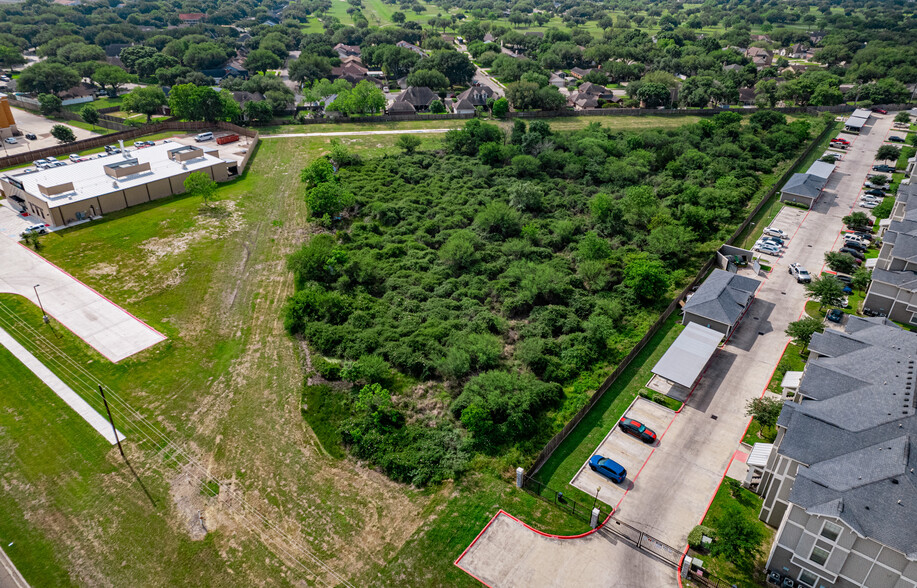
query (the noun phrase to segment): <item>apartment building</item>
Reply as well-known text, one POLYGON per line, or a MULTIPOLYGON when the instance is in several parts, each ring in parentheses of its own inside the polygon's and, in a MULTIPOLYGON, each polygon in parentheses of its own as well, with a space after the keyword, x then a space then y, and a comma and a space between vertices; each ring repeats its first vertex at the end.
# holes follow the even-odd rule
POLYGON ((795 398, 785 404, 778 421, 778 433, 758 490, 765 500, 759 518, 779 529, 766 566, 796 580, 798 586, 817 588, 914 588, 917 584, 917 452, 909 447, 917 437, 915 370, 917 363, 917 334, 905 330, 885 319, 850 316, 844 330, 829 329, 812 337, 810 356, 795 398))
POLYGON ((888 227, 883 236, 883 241, 879 256, 872 274, 872 282, 868 290, 864 303, 864 309, 887 316, 895 321, 906 324, 917 325, 917 185, 900 185, 888 227))

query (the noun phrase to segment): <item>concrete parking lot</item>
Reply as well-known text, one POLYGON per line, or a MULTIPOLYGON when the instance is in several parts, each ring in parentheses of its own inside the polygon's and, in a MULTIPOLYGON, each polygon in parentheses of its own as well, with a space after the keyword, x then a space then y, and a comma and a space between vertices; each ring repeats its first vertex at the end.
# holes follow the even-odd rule
POLYGON ((16 138, 17 144, 8 144, 4 141, 2 145, 4 150, 3 155, 13 155, 59 145, 58 140, 51 136, 51 129, 54 125, 62 124, 72 129, 77 140, 89 138, 100 134, 95 133, 70 125, 65 122, 54 121, 28 111, 16 108, 12 108, 14 118, 18 129, 24 134, 16 138), (25 138, 25 133, 33 133, 37 135, 37 140, 29 140, 25 138))
POLYGON ((612 459, 622 465, 627 471, 627 479, 619 485, 588 468, 588 459, 569 483, 591 496, 595 496, 598 488, 598 499, 612 506, 617 505, 627 492, 634 489, 641 469, 656 447, 661 443, 660 439, 675 415, 675 411, 643 398, 637 398, 624 416, 639 421, 657 434, 657 442, 652 445, 647 444, 632 436, 625 433, 616 425, 608 433, 593 453, 612 459))
POLYGON ((546 535, 532 529, 501 510, 482 533, 456 561, 456 565, 486 585, 495 588, 526 587, 613 586, 620 588, 639 588, 672 586, 676 585, 676 571, 666 564, 647 555, 610 532, 602 530, 573 538, 546 535))

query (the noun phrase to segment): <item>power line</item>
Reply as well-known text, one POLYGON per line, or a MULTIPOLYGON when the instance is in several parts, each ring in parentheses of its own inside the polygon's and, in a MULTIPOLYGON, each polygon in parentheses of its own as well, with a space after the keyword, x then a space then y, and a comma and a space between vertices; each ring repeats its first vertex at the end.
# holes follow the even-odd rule
MULTIPOLYGON (((219 482, 204 466, 112 390, 108 387, 108 396, 112 401, 111 408, 122 422, 130 423, 137 434, 157 449, 156 453, 164 460, 173 460, 179 467, 187 466, 198 472, 194 476, 201 485, 203 490, 212 497, 218 496, 219 491, 213 491, 205 481, 219 482)), ((96 386, 105 386, 101 381, 57 347, 36 329, 14 313, 4 303, 0 302, 0 323, 15 332, 41 352, 49 363, 53 364, 73 382, 87 393, 80 395, 95 408, 102 409, 94 392, 96 386)), ((309 561, 344 585, 352 588, 352 584, 342 577, 305 546, 293 538, 240 496, 236 490, 230 490, 230 499, 228 507, 247 523, 251 530, 259 534, 266 543, 270 540, 287 558, 323 583, 327 584, 321 577, 286 549, 281 540, 289 544, 306 556, 309 561), (278 537, 265 537, 266 532, 258 526, 266 527, 278 537), (238 504, 245 513, 234 508, 234 504, 238 504), (248 513, 257 520, 250 521, 248 513)))

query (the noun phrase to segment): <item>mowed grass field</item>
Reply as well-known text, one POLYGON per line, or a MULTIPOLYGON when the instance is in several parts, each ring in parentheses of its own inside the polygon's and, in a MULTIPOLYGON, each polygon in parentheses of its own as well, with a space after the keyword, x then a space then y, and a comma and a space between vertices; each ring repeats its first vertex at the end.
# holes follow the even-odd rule
MULTIPOLYGON (((329 569, 357 585, 474 586, 478 583, 451 564, 500 507, 551 533, 580 533, 588 527, 514 487, 507 471, 488 463, 455 484, 420 490, 396 484, 353 460, 331 458, 320 446, 300 413, 303 373, 300 344, 282 330, 281 309, 293 287, 284 258, 310 236, 299 170, 328 149, 331 137, 263 140, 243 178, 219 187, 214 209, 202 208, 198 198, 180 196, 129 209, 44 238, 42 254, 164 333, 170 339, 114 366, 58 325, 42 326, 40 311, 20 298, 0 297, 0 314, 15 337, 76 391, 101 409, 93 381, 98 380, 138 415, 116 414, 130 461, 157 504, 154 508, 114 449, 10 356, 0 354, 0 504, 0 540, 31 585, 310 585, 339 583, 329 569), (242 499, 282 533, 242 516, 242 499), (186 455, 214 478, 205 484, 190 474, 186 455), (329 567, 322 570, 307 551, 329 567)), ((343 138, 344 143, 367 156, 397 151, 395 135, 343 138)), ((439 149, 442 135, 423 135, 421 149, 439 149)))

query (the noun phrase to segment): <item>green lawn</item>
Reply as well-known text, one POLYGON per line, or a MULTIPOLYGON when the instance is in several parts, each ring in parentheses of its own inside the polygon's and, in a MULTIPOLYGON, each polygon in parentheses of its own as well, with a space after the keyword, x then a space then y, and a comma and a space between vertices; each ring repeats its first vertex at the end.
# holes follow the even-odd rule
POLYGON ((742 442, 748 445, 753 445, 757 443, 772 443, 776 437, 776 427, 764 427, 756 420, 752 419, 742 442))
POLYGON ((582 503, 591 503, 592 498, 569 484, 575 474, 623 414, 626 409, 637 396, 651 377, 651 369, 683 329, 676 312, 662 327, 642 351, 557 449, 535 476, 540 481, 582 503))
POLYGON ((733 585, 743 588, 757 588, 765 585, 765 566, 768 553, 776 531, 757 519, 764 500, 752 492, 741 487, 738 481, 726 477, 717 492, 702 524, 717 530, 727 510, 737 508, 740 514, 750 525, 759 530, 762 538, 757 556, 745 559, 722 555, 715 557, 704 553, 695 555, 704 561, 704 567, 720 580, 725 581, 725 585, 733 585))
POLYGON ((768 385, 767 390, 776 394, 782 394, 781 382, 786 372, 791 371, 803 371, 808 353, 807 350, 803 356, 803 349, 800 345, 790 342, 786 348, 768 385))
POLYGON ((123 100, 123 96, 119 96, 114 98, 106 97, 98 98, 92 102, 87 103, 73 104, 64 106, 65 109, 77 113, 85 106, 89 104, 98 109, 113 107, 117 106, 120 107, 123 100))
POLYGON ((901 146, 901 153, 895 165, 896 169, 905 170, 908 163, 908 159, 914 156, 917 151, 914 147, 910 146, 901 146))

